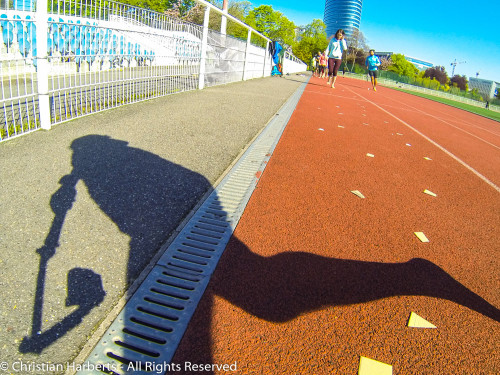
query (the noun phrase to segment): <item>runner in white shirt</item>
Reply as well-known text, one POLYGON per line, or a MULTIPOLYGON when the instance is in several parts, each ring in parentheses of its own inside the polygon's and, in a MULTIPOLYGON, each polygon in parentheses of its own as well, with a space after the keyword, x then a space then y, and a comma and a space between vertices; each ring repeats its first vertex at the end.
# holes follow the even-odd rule
POLYGON ((346 42, 344 38, 344 29, 338 29, 334 37, 330 41, 326 51, 328 58, 329 77, 328 84, 334 89, 338 71, 340 67, 342 60, 342 55, 345 50, 347 50, 347 46, 346 42))

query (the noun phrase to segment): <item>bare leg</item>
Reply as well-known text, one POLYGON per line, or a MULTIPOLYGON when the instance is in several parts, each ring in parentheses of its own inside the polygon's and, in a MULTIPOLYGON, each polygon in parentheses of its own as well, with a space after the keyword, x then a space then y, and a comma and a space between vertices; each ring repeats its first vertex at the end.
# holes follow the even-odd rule
POLYGON ((333 76, 332 78, 333 78, 331 87, 334 88, 335 88, 335 84, 337 76, 333 76))

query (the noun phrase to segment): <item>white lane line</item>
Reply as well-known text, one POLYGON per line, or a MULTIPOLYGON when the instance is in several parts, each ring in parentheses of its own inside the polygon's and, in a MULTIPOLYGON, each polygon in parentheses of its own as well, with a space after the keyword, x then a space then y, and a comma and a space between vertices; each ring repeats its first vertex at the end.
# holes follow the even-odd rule
MULTIPOLYGON (((478 125, 479 124, 472 123, 463 119, 457 120, 459 118, 455 118, 455 123, 457 123, 487 132, 495 136, 500 137, 500 133, 494 131, 490 129, 488 129, 478 125)), ((496 121, 492 119, 484 116, 479 115, 477 116, 481 116, 481 121, 496 121)), ((472 112, 464 110, 467 111, 463 114, 471 114, 472 112)), ((443 120, 441 117, 435 116, 435 118, 442 120, 443 120)), ((461 108, 450 106, 448 107, 452 108, 459 109, 461 108)), ((393 100, 397 101, 398 100, 392 99, 393 100)))
MULTIPOLYGON (((455 123, 481 130, 489 133, 497 137, 500 137, 500 133, 495 132, 491 130, 480 126, 476 124, 470 123, 469 121, 461 120, 454 120, 455 123)), ((488 118, 484 117, 481 119, 495 121, 488 118)), ((441 119, 440 117, 436 117, 436 118, 441 119)))
POLYGON ((417 111, 423 114, 433 118, 446 124, 463 132, 482 141, 491 146, 500 150, 500 147, 485 140, 478 136, 450 123, 445 120, 435 116, 422 110, 405 103, 400 101, 396 99, 391 99, 408 107, 412 108, 417 111))
POLYGON ((456 156, 446 149, 431 139, 403 120, 399 118, 390 112, 381 107, 375 103, 359 94, 348 88, 352 92, 356 95, 362 98, 379 109, 392 117, 397 120, 410 129, 422 137, 445 153, 459 163, 496 190, 496 191, 500 193, 500 188, 486 177, 456 156))

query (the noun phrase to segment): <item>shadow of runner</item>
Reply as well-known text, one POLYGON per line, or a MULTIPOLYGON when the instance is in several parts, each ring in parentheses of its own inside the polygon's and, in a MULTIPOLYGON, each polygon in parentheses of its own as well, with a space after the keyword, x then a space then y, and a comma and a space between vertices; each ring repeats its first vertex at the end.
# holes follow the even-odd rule
MULTIPOLYGON (((61 179, 61 188, 50 198, 55 217, 43 247, 38 250, 41 257, 34 308, 31 336, 24 339, 19 351, 39 353, 81 322, 84 317, 103 301, 105 293, 102 287, 101 276, 88 269, 74 269, 69 272, 67 305, 79 305, 78 309, 47 330, 42 331, 43 299, 46 274, 48 261, 55 254, 65 217, 76 198, 76 184, 81 180, 86 184, 90 195, 100 208, 131 239, 128 257, 127 284, 131 283, 146 266, 170 233, 211 186, 203 176, 145 151, 128 146, 127 142, 112 139, 106 136, 93 135, 80 138, 73 142, 72 172, 61 179)), ((286 252, 270 257, 264 257, 254 253, 236 237, 232 237, 173 361, 179 363, 187 362, 209 364, 213 363, 210 320, 214 296, 219 296, 257 317, 273 322, 287 322, 302 314, 327 306, 356 304, 394 296, 428 296, 449 300, 467 307, 496 321, 500 321, 499 310, 455 280, 443 270, 425 259, 415 259, 402 263, 380 263, 330 258, 303 252, 286 252)))
POLYGON ((90 135, 74 140, 71 145, 73 152, 71 173, 62 177, 60 181, 61 187, 51 196, 50 205, 55 215, 44 245, 36 252, 41 256, 34 301, 31 335, 24 338, 19 347, 20 352, 40 353, 47 347, 78 325, 87 314, 104 300, 105 293, 100 275, 90 270, 76 268, 68 272, 68 295, 66 306, 79 305, 78 309, 44 332, 42 326, 44 295, 51 290, 44 290, 48 263, 56 251, 66 216, 77 197, 76 185, 81 179, 85 184, 90 195, 100 208, 118 227, 120 231, 130 236, 130 247, 128 255, 126 288, 134 281, 185 215, 211 186, 204 177, 151 153, 129 146, 126 142, 99 135, 90 135))
MULTIPOLYGON (((173 359, 174 363, 182 364, 188 362, 196 364, 213 364, 212 353, 211 329, 207 321, 212 315, 212 307, 215 296, 223 298, 233 305, 242 309, 252 315, 270 322, 282 323, 290 321, 302 314, 328 306, 337 306, 364 303, 380 299, 397 296, 424 296, 449 300, 494 320, 500 323, 500 310, 461 284, 442 269, 428 260, 416 258, 402 263, 381 263, 323 257, 315 254, 300 252, 286 252, 270 257, 264 257, 254 253, 236 237, 232 237, 211 280, 206 292, 173 359)), ((196 371, 183 371, 184 374, 196 374, 196 371)))

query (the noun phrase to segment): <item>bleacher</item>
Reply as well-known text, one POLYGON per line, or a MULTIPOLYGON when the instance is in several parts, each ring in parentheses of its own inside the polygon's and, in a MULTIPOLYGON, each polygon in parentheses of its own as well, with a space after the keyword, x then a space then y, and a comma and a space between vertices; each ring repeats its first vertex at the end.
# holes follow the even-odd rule
MULTIPOLYGON (((158 51, 164 47, 157 36, 154 41, 149 41, 147 35, 139 36, 135 32, 127 31, 123 24, 116 28, 116 22, 110 27, 110 22, 67 16, 48 16, 48 30, 46 39, 49 62, 74 62, 76 66, 76 71, 80 71, 82 64, 87 63, 86 70, 97 70, 108 69, 120 66, 134 66, 151 65, 158 51)), ((2 45, 0 51, 0 56, 2 61, 24 59, 27 64, 31 64, 36 70, 37 60, 37 39, 36 26, 34 21, 33 4, 31 0, 16 0, 13 9, 0 11, 0 25, 2 33, 2 45)), ((168 49, 175 48, 174 55, 188 55, 187 51, 179 51, 182 47, 182 43, 176 43, 168 49)))

